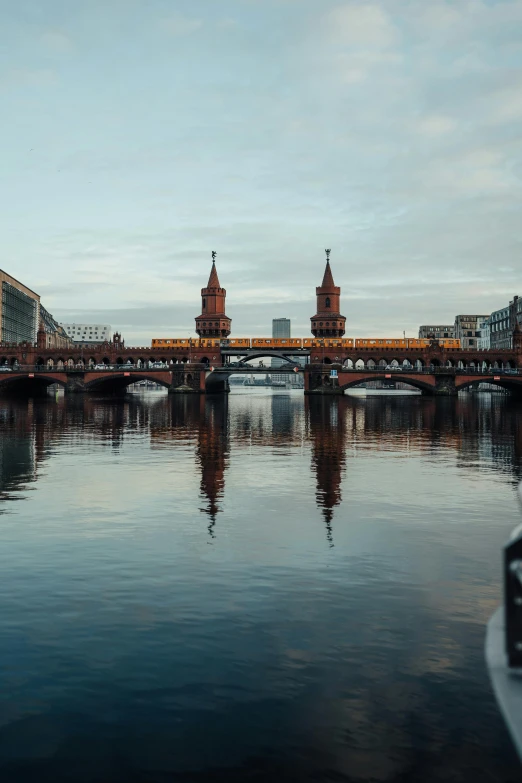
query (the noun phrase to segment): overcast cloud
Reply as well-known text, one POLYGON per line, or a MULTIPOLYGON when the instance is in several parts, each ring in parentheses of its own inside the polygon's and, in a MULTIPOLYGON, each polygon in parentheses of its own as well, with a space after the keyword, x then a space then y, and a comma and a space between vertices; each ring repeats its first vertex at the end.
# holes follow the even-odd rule
POLYGON ((147 344, 151 337, 191 333, 214 248, 235 336, 269 334, 272 317, 291 316, 294 334, 307 334, 324 265, 324 247, 331 247, 334 277, 341 288, 348 335, 415 335, 419 323, 451 322, 456 313, 489 313, 522 291, 522 0, 375 0, 186 0, 90 0, 86 2, 0 0, 4 44, 0 52, 0 101, 3 109, 0 202, 2 252, 0 266, 41 294, 43 303, 59 320, 102 321, 122 330, 128 344, 147 344))

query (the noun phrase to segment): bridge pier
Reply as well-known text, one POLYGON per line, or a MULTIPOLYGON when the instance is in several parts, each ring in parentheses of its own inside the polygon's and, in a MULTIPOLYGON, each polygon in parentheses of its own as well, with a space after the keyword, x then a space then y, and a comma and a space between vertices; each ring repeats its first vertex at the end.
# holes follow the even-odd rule
POLYGON ((454 374, 437 374, 435 376, 435 388, 432 394, 427 392, 431 396, 457 396, 458 392, 456 387, 454 374))
POLYGON ((344 390, 339 387, 339 379, 330 377, 330 370, 326 371, 321 367, 310 367, 310 369, 305 369, 304 374, 304 395, 330 395, 343 396, 344 390))
POLYGON ((168 394, 202 394, 206 392, 205 383, 205 370, 200 368, 190 368, 180 367, 172 370, 172 379, 171 384, 168 389, 168 394))
POLYGON ((85 381, 85 373, 82 371, 75 373, 67 373, 67 380, 66 385, 64 388, 64 393, 68 395, 71 394, 80 394, 86 392, 85 381))

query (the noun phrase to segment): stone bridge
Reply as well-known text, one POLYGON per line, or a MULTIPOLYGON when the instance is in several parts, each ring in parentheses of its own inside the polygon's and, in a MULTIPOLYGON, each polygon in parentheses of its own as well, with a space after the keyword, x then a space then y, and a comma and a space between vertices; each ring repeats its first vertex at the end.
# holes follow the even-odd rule
POLYGON ((345 390, 373 381, 400 381, 410 385, 427 395, 446 396, 456 395, 461 390, 484 383, 491 384, 510 391, 518 396, 522 394, 522 370, 510 369, 491 369, 487 371, 472 371, 455 368, 438 368, 428 369, 388 371, 378 369, 364 370, 337 368, 337 377, 331 377, 331 365, 311 365, 305 375, 305 394, 343 394, 345 390))
MULTIPOLYGON (((37 368, 26 367, 7 372, 0 373, 0 393, 6 394, 36 395, 45 394, 50 385, 59 385, 67 393, 122 394, 129 385, 146 380, 156 383, 168 389, 169 393, 204 393, 210 390, 206 388, 206 377, 212 373, 201 365, 185 365, 181 368, 167 369, 96 370, 69 368, 54 372, 37 368)), ((216 390, 225 392, 225 388, 216 390)))
MULTIPOLYGON (((244 368, 223 366, 211 368, 201 364, 185 364, 166 368, 95 369, 74 367, 53 371, 37 367, 20 367, 0 373, 0 394, 11 394, 29 396, 45 394, 49 386, 54 384, 63 388, 66 393, 122 394, 129 385, 142 381, 151 381, 164 387, 171 393, 203 394, 229 392, 229 375, 245 372, 244 368)), ((459 390, 485 383, 492 384, 522 396, 522 370, 508 368, 483 371, 443 367, 427 369, 388 371, 380 368, 358 370, 330 364, 313 364, 300 369, 304 376, 304 394, 328 395, 343 394, 345 390, 373 381, 400 381, 410 385, 427 395, 445 396, 458 394, 459 390)), ((267 368, 255 368, 253 372, 267 373, 267 368)), ((288 370, 269 370, 275 374, 288 370)))

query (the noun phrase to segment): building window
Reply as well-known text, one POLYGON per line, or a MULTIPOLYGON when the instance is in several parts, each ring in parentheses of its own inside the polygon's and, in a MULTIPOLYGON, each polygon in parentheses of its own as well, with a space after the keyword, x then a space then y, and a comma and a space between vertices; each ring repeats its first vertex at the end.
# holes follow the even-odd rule
POLYGON ((206 298, 203 298, 203 310, 205 310, 206 306, 206 298))
POLYGON ((325 307, 328 308, 330 308, 331 304, 330 302, 330 298, 328 297, 326 297, 325 303, 325 307))

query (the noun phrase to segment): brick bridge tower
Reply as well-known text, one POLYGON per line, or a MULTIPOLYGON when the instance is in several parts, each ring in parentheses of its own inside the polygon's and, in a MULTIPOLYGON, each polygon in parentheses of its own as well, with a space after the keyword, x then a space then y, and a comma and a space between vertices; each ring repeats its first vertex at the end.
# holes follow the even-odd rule
POLYGON ((321 286, 316 288, 317 304, 317 312, 311 319, 311 328, 312 334, 316 337, 342 337, 345 332, 345 317, 340 314, 340 298, 341 288, 335 285, 329 262, 330 249, 326 249, 326 266, 323 279, 321 286))
POLYGON ((230 334, 231 328, 231 319, 226 316, 225 306, 226 292, 220 285, 215 263, 216 252, 212 250, 212 266, 207 286, 206 288, 201 289, 202 303, 202 312, 196 319, 196 331, 200 337, 226 338, 230 334))

